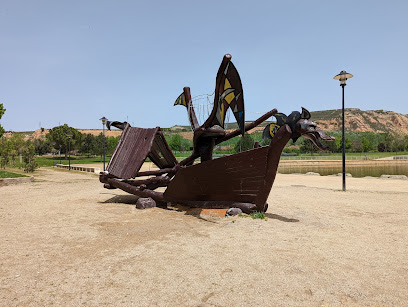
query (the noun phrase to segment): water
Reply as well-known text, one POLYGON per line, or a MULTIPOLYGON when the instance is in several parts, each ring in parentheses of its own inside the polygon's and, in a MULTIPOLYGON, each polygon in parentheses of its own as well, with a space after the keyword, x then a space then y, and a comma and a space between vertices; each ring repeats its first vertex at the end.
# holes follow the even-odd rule
MULTIPOLYGON (((399 163, 392 161, 388 162, 388 161, 372 163, 372 160, 365 163, 361 162, 357 164, 351 164, 346 162, 346 173, 350 173, 354 177, 363 177, 368 176, 379 177, 384 174, 391 175, 404 175, 408 176, 408 163, 399 163)), ((292 164, 286 163, 280 163, 278 170, 279 173, 289 174, 292 173, 302 173, 313 172, 318 173, 323 176, 342 173, 342 163, 322 163, 316 162, 314 163, 301 163, 303 164, 297 163, 292 164)))

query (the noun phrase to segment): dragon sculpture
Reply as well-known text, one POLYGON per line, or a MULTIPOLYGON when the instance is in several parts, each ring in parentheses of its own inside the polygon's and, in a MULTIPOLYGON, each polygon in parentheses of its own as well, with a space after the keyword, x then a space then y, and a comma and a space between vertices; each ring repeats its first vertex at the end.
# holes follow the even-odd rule
POLYGON ((118 188, 142 198, 151 198, 157 202, 168 203, 176 203, 199 208, 238 208, 247 213, 256 211, 265 212, 268 207, 267 200, 275 178, 281 154, 286 144, 291 138, 294 142, 301 136, 308 138, 320 149, 327 150, 320 140, 335 140, 316 127, 315 123, 310 120, 310 113, 303 107, 301 112, 295 111, 288 116, 273 109, 251 123, 245 124, 244 94, 239 74, 231 60, 230 54, 224 56, 216 77, 216 85, 213 109, 207 120, 201 125, 198 123, 191 97, 190 88, 185 87, 182 94, 176 99, 174 105, 182 105, 186 107, 190 123, 194 134, 192 155, 179 162, 174 156, 159 127, 148 129, 132 127, 126 122, 109 122, 108 127, 114 126, 124 131, 105 172, 100 172, 100 179, 106 189, 118 188), (213 160, 213 150, 216 145, 251 130, 272 116, 276 117, 276 122, 268 124, 263 131, 263 138, 271 139, 269 145, 222 157, 213 160), (228 133, 224 129, 226 114, 230 107, 238 124, 238 129, 228 133), (160 169, 151 171, 139 171, 147 157, 160 169), (160 187, 165 188, 164 192, 156 191, 160 187), (201 162, 193 164, 199 157, 201 162))

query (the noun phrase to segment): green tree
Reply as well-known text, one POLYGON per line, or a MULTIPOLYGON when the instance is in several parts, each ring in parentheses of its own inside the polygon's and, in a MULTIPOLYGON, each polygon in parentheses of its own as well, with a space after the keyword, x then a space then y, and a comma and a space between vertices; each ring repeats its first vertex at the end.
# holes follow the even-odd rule
POLYGON ((372 149, 371 144, 371 143, 366 137, 362 137, 361 141, 363 149, 363 152, 368 152, 372 149))
MULTIPOLYGON (((335 144, 336 144, 337 152, 342 152, 342 136, 341 136, 337 138, 336 137, 335 144)), ((348 136, 345 136, 345 149, 348 153, 352 147, 352 142, 348 136)))
POLYGON ((26 144, 22 135, 17 133, 14 133, 11 137, 7 139, 8 145, 7 145, 10 161, 9 161, 11 166, 14 167, 16 166, 16 160, 18 156, 18 155, 22 154, 26 146, 26 144))
POLYGON ((379 143, 377 147, 378 152, 386 152, 386 145, 383 143, 379 143))
POLYGON ((170 148, 174 151, 182 151, 182 140, 183 138, 178 134, 173 134, 170 138, 169 144, 170 148))
MULTIPOLYGON (((0 119, 1 119, 6 110, 5 108, 4 110, 3 104, 0 104, 0 119)), ((0 124, 0 138, 2 137, 5 131, 3 127, 0 124)))
POLYGON ((45 137, 43 136, 38 137, 40 138, 34 139, 33 143, 35 147, 36 154, 40 155, 40 156, 50 152, 52 151, 52 145, 49 140, 45 137))
POLYGON ((300 146, 300 152, 303 153, 313 153, 315 150, 315 146, 313 142, 310 139, 304 138, 302 144, 300 146))
POLYGON ((9 162, 9 154, 11 149, 10 146, 11 145, 6 138, 2 137, 1 139, 0 148, 1 157, 0 158, 0 164, 3 169, 5 169, 6 166, 9 162))
POLYGON ((61 150, 65 155, 65 159, 67 159, 68 148, 69 144, 69 139, 67 135, 71 134, 72 136, 70 141, 71 145, 71 151, 77 148, 80 149, 82 139, 82 135, 79 131, 74 128, 70 127, 66 124, 59 126, 55 127, 49 130, 49 132, 46 137, 56 150, 62 149, 61 150))
POLYGON ((396 152, 400 151, 404 151, 405 147, 405 139, 403 134, 395 134, 391 136, 390 147, 391 151, 396 152))
MULTIPOLYGON (((100 155, 100 160, 102 163, 103 157, 103 147, 104 137, 102 132, 97 136, 95 138, 93 150, 93 154, 100 155)), ((106 142, 105 145, 106 147, 106 142)), ((106 151, 106 148, 105 149, 106 151)))
POLYGON ((35 146, 32 144, 28 142, 27 143, 27 147, 23 154, 24 167, 24 171, 27 172, 34 172, 34 171, 38 166, 37 162, 36 161, 35 150, 35 146))
POLYGON ((120 137, 121 136, 116 137, 110 136, 111 137, 107 137, 106 142, 106 153, 110 155, 112 155, 119 141, 120 137))
POLYGON ((81 148, 81 153, 86 154, 89 156, 93 151, 95 144, 95 136, 91 134, 86 134, 83 139, 83 140, 81 148))
POLYGON ((243 135, 245 136, 240 137, 239 141, 236 144, 234 150, 235 148, 235 152, 240 152, 249 150, 254 148, 254 140, 250 134, 247 133, 243 135))

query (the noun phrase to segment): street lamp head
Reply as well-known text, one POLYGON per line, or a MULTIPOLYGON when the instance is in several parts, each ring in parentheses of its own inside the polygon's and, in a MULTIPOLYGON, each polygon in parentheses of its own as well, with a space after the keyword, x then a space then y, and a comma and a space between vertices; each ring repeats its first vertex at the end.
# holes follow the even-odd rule
POLYGON ((108 119, 104 117, 100 118, 100 119, 102 122, 104 126, 105 124, 106 123, 108 119))
POLYGON ((71 134, 70 134, 67 134, 67 136, 70 140, 73 135, 71 134))
POLYGON ((346 84, 346 80, 351 78, 354 76, 351 74, 346 72, 346 71, 342 71, 332 79, 339 80, 340 82, 340 86, 345 86, 346 84))

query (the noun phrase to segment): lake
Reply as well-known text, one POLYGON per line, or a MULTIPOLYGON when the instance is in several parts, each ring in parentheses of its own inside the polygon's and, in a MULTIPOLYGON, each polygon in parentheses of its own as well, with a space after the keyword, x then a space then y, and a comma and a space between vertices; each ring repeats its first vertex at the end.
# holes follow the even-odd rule
MULTIPOLYGON (((408 161, 397 161, 391 160, 389 161, 346 161, 346 173, 350 173, 354 177, 363 177, 368 176, 379 177, 382 175, 404 175, 408 176, 408 161)), ((287 174, 294 173, 302 173, 313 172, 318 173, 323 176, 342 173, 342 165, 341 161, 333 161, 328 163, 328 161, 302 161, 291 163, 288 161, 281 161, 278 170, 279 173, 287 174)))

